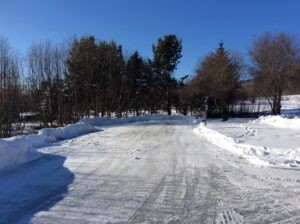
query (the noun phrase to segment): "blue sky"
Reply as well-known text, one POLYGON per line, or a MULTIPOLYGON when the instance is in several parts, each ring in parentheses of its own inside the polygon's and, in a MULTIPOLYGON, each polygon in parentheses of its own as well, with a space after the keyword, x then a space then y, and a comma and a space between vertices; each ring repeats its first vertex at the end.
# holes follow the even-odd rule
POLYGON ((239 51, 246 56, 254 38, 259 36, 266 32, 287 32, 298 36, 300 32, 300 1, 295 0, 192 0, 86 0, 0 0, 0 35, 8 38, 13 48, 24 53, 33 41, 43 41, 49 39, 55 42, 60 42, 68 39, 75 35, 79 36, 93 34, 99 39, 114 40, 123 45, 126 55, 138 50, 145 57, 152 57, 151 45, 156 42, 158 37, 171 33, 177 34, 183 41, 183 57, 176 73, 177 78, 186 74, 192 74, 200 58, 216 48, 221 40, 225 43, 225 47, 239 51))

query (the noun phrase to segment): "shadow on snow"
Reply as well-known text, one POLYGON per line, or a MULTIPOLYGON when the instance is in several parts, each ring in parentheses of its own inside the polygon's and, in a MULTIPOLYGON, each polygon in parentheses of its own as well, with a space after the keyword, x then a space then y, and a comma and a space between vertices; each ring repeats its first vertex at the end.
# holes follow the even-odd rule
POLYGON ((68 192, 68 186, 74 181, 74 174, 69 171, 64 165, 66 157, 62 156, 48 154, 41 157, 41 158, 18 167, 5 173, 0 173, 0 223, 17 223, 15 222, 28 223, 35 214, 41 211, 46 211, 63 199, 68 192))

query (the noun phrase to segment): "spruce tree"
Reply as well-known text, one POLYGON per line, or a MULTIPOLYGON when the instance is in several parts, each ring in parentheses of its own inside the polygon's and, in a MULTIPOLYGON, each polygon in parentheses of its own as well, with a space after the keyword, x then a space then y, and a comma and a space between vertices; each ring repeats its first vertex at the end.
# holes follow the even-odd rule
POLYGON ((214 105, 221 113, 223 121, 228 120, 229 112, 229 106, 233 99, 235 91, 239 86, 240 70, 240 65, 238 61, 231 57, 229 52, 224 47, 222 42, 221 42, 218 49, 213 53, 206 57, 202 62, 199 69, 197 70, 200 80, 200 85, 209 96, 213 98, 214 105))
POLYGON ((157 44, 152 46, 152 49, 154 54, 154 58, 152 64, 153 68, 155 72, 161 79, 160 86, 160 92, 166 100, 167 104, 166 108, 167 108, 168 115, 171 115, 171 104, 173 85, 172 77, 173 73, 176 69, 182 55, 182 41, 175 35, 166 35, 162 38, 159 38, 157 44))
POLYGON ((126 71, 128 78, 128 84, 127 88, 129 96, 129 101, 130 101, 129 105, 130 109, 134 109, 136 113, 137 116, 139 116, 139 112, 142 107, 143 101, 145 100, 143 94, 144 96, 144 89, 146 80, 144 76, 144 62, 137 51, 132 54, 127 63, 126 70, 126 71))
POLYGON ((73 97, 74 107, 74 111, 78 112, 81 117, 90 115, 90 109, 92 108, 93 104, 92 100, 94 96, 94 89, 95 82, 94 78, 98 67, 97 54, 97 46, 95 42, 95 38, 92 36, 87 36, 89 37, 84 37, 79 40, 74 41, 70 50, 69 55, 66 61, 67 72, 66 76, 67 82, 70 85, 69 88, 73 97))

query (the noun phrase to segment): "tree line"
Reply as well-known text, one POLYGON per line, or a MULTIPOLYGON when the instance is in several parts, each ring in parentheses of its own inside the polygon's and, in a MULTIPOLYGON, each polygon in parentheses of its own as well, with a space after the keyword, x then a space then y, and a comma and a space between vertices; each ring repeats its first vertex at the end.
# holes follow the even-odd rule
POLYGON ((93 36, 85 36, 78 39, 74 38, 69 44, 54 44, 50 41, 32 44, 28 50, 25 59, 15 54, 7 40, 0 38, 0 137, 7 137, 21 133, 24 126, 24 119, 33 116, 40 123, 40 127, 59 126, 79 121, 83 117, 97 116, 116 117, 127 116, 132 113, 138 116, 144 113, 160 113, 165 112, 170 115, 173 109, 182 114, 197 114, 203 109, 204 105, 209 105, 209 115, 214 116, 220 116, 225 121, 233 112, 240 113, 245 112, 240 104, 238 111, 233 109, 234 104, 258 97, 266 97, 272 109, 272 114, 280 114, 282 93, 287 89, 299 92, 300 66, 298 42, 289 34, 281 33, 277 34, 266 34, 255 40, 249 54, 251 59, 251 66, 245 66, 241 58, 224 47, 223 43, 214 51, 202 59, 191 76, 185 75, 178 79, 173 76, 182 56, 182 39, 172 34, 160 37, 152 47, 153 54, 152 58, 143 58, 137 50, 129 56, 125 55, 122 46, 113 41, 98 40, 93 36), (245 73, 250 73, 252 85, 250 89, 243 77, 245 73))
POLYGON ((281 100, 284 92, 291 93, 300 93, 300 58, 299 43, 293 35, 283 33, 273 34, 267 33, 262 36, 254 40, 253 44, 249 52, 250 62, 247 66, 239 55, 224 48, 224 44, 220 43, 218 48, 201 60, 195 71, 195 75, 190 78, 183 77, 182 83, 178 89, 178 95, 179 103, 182 113, 185 114, 189 111, 199 112, 204 105, 208 105, 210 116, 221 117, 224 122, 231 116, 256 116, 260 115, 259 111, 260 102, 256 103, 254 99, 261 98, 266 99, 273 115, 279 115, 281 112, 281 100))

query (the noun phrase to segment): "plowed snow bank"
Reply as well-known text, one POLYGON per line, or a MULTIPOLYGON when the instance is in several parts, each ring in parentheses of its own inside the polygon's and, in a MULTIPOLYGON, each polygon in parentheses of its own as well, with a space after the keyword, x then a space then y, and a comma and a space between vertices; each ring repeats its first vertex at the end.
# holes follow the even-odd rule
POLYGON ((23 136, 18 136, 4 139, 0 139, 0 170, 6 168, 16 165, 24 163, 33 159, 39 156, 39 153, 33 149, 45 146, 50 143, 52 143, 59 140, 71 138, 84 134, 96 131, 96 128, 87 123, 80 122, 76 124, 71 124, 64 127, 58 128, 47 128, 40 130, 38 134, 23 136))
POLYGON ((255 146, 248 144, 242 144, 237 142, 232 138, 224 135, 216 131, 210 129, 200 124, 196 129, 195 127, 195 132, 203 139, 208 141, 222 149, 226 150, 232 153, 234 153, 248 160, 252 163, 256 165, 263 166, 272 166, 295 167, 300 167, 300 148, 294 149, 274 148, 270 148, 259 146, 255 146))
POLYGON ((163 121, 171 123, 173 122, 176 123, 195 123, 198 121, 192 116, 185 116, 175 115, 171 116, 161 115, 143 115, 145 116, 140 116, 136 117, 136 116, 124 118, 103 118, 101 117, 89 119, 83 119, 82 122, 95 126, 103 126, 116 125, 132 123, 149 122, 161 122, 163 121))
POLYGON ((296 118, 289 119, 291 118, 286 118, 279 116, 262 116, 257 119, 253 121, 254 123, 265 124, 271 126, 282 128, 288 128, 293 129, 300 130, 300 118, 294 117, 296 118))

